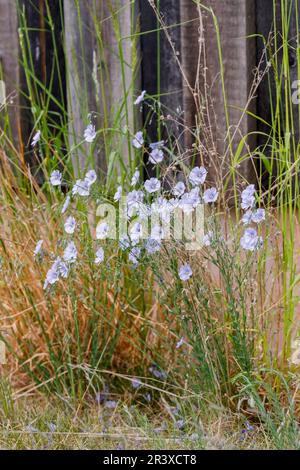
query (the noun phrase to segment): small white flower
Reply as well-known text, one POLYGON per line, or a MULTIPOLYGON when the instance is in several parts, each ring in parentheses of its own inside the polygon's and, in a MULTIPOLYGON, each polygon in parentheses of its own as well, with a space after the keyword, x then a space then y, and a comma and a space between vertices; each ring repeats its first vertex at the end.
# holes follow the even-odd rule
POLYGON ((156 225, 152 228, 151 233, 151 239, 156 240, 162 240, 164 237, 164 233, 162 227, 160 225, 156 225))
POLYGON ((56 170, 52 172, 50 176, 50 182, 52 186, 60 186, 62 183, 62 175, 60 171, 56 170))
POLYGON ((122 196, 122 186, 118 186, 117 190, 114 195, 114 201, 116 201, 116 202, 120 200, 122 196))
POLYGON ((257 249, 261 246, 262 242, 262 238, 258 236, 257 231, 254 229, 250 228, 245 230, 244 234, 240 241, 240 244, 242 248, 249 251, 253 251, 257 249))
POLYGON ((137 246, 139 244, 140 240, 137 238, 132 239, 130 240, 131 246, 137 246))
POLYGON ((33 253, 34 253, 34 256, 37 256, 41 251, 43 243, 43 240, 39 240, 37 243, 33 253))
POLYGON ((68 262, 69 263, 73 263, 76 261, 77 257, 77 250, 75 245, 73 241, 71 242, 69 242, 64 252, 63 257, 64 261, 68 262))
POLYGON ((105 239, 107 236, 109 232, 109 225, 105 222, 101 222, 103 223, 98 224, 96 230, 96 238, 99 239, 105 239))
POLYGON ((131 227, 130 232, 130 237, 133 241, 135 240, 139 240, 142 236, 142 225, 140 223, 136 223, 131 227))
POLYGON ((190 214, 192 211, 193 213, 194 208, 193 204, 189 196, 189 193, 185 194, 184 194, 182 198, 179 202, 178 207, 186 214, 190 214))
POLYGON ((133 190, 127 194, 127 213, 128 217, 133 217, 131 216, 136 215, 139 210, 140 207, 143 202, 144 196, 144 192, 140 191, 133 190))
POLYGON ((145 245, 145 249, 148 254, 153 254, 161 250, 161 241, 156 239, 150 238, 146 240, 145 245))
POLYGON ((265 210, 263 209, 257 209, 257 210, 253 212, 250 210, 247 211, 244 215, 242 219, 242 221, 244 225, 248 225, 252 222, 258 224, 265 220, 265 210))
POLYGON ((161 163, 163 160, 164 159, 164 155, 163 151, 158 148, 152 150, 149 156, 149 162, 155 165, 161 163))
POLYGON ((136 133, 132 142, 133 146, 137 149, 143 148, 142 147, 144 143, 143 133, 144 132, 140 131, 136 133))
POLYGON ((78 187, 81 182, 82 184, 82 180, 77 180, 74 185, 72 189, 72 195, 74 196, 78 194, 78 187))
POLYGON ((179 197, 183 195, 185 191, 185 184, 182 182, 178 182, 173 189, 172 193, 173 191, 174 196, 179 197))
POLYGON ((161 187, 161 182, 156 178, 151 178, 145 182, 144 186, 147 192, 149 193, 153 193, 159 191, 161 187))
POLYGON ((190 183, 194 186, 198 186, 204 184, 207 175, 207 171, 204 167, 200 166, 202 167, 196 167, 192 169, 190 173, 189 178, 190 183))
POLYGON ((243 224, 245 225, 249 225, 251 223, 252 219, 252 211, 250 210, 248 210, 244 215, 242 219, 243 224))
POLYGON ((190 190, 192 191, 189 192, 189 196, 193 202, 195 206, 196 207, 200 201, 200 191, 199 187, 196 187, 190 190))
POLYGON ((265 220, 265 210, 263 209, 257 209, 252 215, 252 220, 254 223, 259 224, 263 221, 265 220))
POLYGON ((149 205, 140 203, 136 208, 137 214, 139 219, 142 220, 147 220, 148 218, 151 214, 151 209, 149 205))
POLYGON ((243 191, 241 196, 242 198, 241 208, 244 210, 252 209, 255 203, 255 187, 252 183, 252 185, 247 186, 247 188, 243 191))
POLYGON ((97 175, 95 171, 96 170, 91 170, 86 173, 86 175, 84 181, 86 181, 88 184, 90 186, 95 183, 97 179, 97 175))
POLYGON ((124 234, 119 240, 119 246, 121 249, 123 251, 129 248, 131 244, 130 241, 130 240, 127 234, 124 234))
POLYGON ((253 196, 254 195, 256 191, 255 186, 254 184, 250 184, 252 185, 248 185, 242 193, 242 198, 245 197, 253 196))
POLYGON ((143 384, 139 381, 141 380, 136 379, 132 379, 131 382, 133 388, 135 389, 139 389, 142 385, 143 384))
POLYGON ((150 144, 150 146, 151 150, 160 149, 165 145, 165 141, 163 140, 156 142, 150 144))
POLYGON ((81 181, 82 183, 82 180, 77 180, 74 185, 72 189, 72 195, 74 196, 78 194, 78 185, 81 181))
POLYGON ((184 264, 186 265, 182 265, 179 270, 179 278, 183 281, 187 281, 193 274, 192 270, 189 264, 184 264))
POLYGON ((203 199, 205 203, 212 203, 216 202, 218 198, 218 194, 219 194, 216 188, 214 187, 206 190, 203 195, 203 199))
POLYGON ((89 124, 85 130, 84 133, 84 137, 86 142, 91 143, 95 140, 97 134, 96 133, 95 127, 93 124, 89 124))
POLYGON ((167 222, 171 221, 170 220, 171 214, 174 208, 174 207, 168 200, 163 197, 159 197, 156 201, 151 204, 151 213, 152 215, 159 214, 160 217, 162 221, 167 222))
POLYGON ((38 130, 32 139, 31 145, 33 146, 31 147, 35 147, 38 142, 40 141, 41 136, 41 132, 42 131, 38 130))
POLYGON ((90 190, 90 185, 88 181, 86 180, 77 180, 74 186, 73 185, 72 194, 73 196, 77 194, 78 194, 83 197, 89 196, 90 190))
POLYGON ((144 193, 141 191, 133 190, 127 194, 127 204, 129 205, 138 203, 142 203, 144 198, 144 193))
MULTIPOLYGON (((66 279, 69 273, 69 266, 63 261, 58 256, 52 266, 47 273, 46 278, 44 285, 44 289, 46 289, 50 283, 50 285, 52 285, 56 283, 59 279, 61 277, 66 279)), ((77 257, 77 252, 76 255, 77 257)))
POLYGON ((133 175, 131 182, 131 186, 135 186, 137 183, 139 179, 140 175, 139 169, 138 171, 137 169, 133 175))
POLYGON ((127 218, 131 218, 137 216, 139 212, 140 207, 140 203, 132 203, 127 206, 127 218))
POLYGON ((65 223, 64 227, 67 234, 73 234, 75 230, 76 226, 76 221, 74 217, 70 216, 71 217, 68 217, 65 223))
POLYGON ((211 245, 211 242, 213 238, 213 233, 214 232, 210 231, 208 233, 204 235, 203 240, 203 245, 207 247, 211 245))
POLYGON ((181 208, 184 212, 185 213, 191 213, 195 207, 196 208, 200 203, 200 196, 199 192, 200 192, 198 187, 192 189, 189 193, 184 193, 182 197, 179 202, 179 208, 181 208))
POLYGON ((95 264, 97 265, 101 264, 104 260, 104 251, 102 247, 100 247, 96 252, 95 264))
POLYGON ((106 400, 104 404, 105 408, 114 410, 117 407, 118 403, 114 400, 106 400))
POLYGON ((70 199, 71 201, 69 194, 66 198, 63 206, 61 212, 62 216, 65 213, 69 206, 70 202, 70 199))
POLYGON ((137 265, 139 261, 139 258, 141 253, 141 249, 138 247, 134 247, 129 254, 129 261, 130 261, 135 265, 137 265))
POLYGON ((86 180, 82 180, 84 181, 78 181, 78 192, 79 196, 80 196, 84 197, 89 196, 90 189, 90 185, 88 181, 86 180))
POLYGON ((182 347, 185 343, 185 340, 183 336, 177 343, 176 345, 176 349, 178 349, 182 347))
POLYGON ((144 98, 146 94, 146 90, 144 90, 137 98, 134 103, 134 105, 138 105, 142 103, 144 100, 144 98))
POLYGON ((252 209, 255 204, 255 196, 246 196, 248 197, 244 197, 241 204, 241 208, 244 210, 252 209))
POLYGON ((56 283, 59 279, 60 274, 59 271, 59 264, 61 263, 61 259, 58 257, 55 261, 52 266, 48 271, 46 277, 46 279, 44 285, 44 289, 46 289, 50 283, 51 286, 52 285, 56 283))
POLYGON ((63 261, 59 263, 58 268, 59 275, 63 278, 67 278, 69 273, 69 266, 63 261))

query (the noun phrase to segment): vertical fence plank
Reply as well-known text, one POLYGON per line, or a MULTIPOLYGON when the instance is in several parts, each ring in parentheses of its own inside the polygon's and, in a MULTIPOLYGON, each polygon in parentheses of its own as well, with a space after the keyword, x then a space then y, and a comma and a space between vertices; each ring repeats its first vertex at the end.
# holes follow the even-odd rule
MULTIPOLYGON (((75 0, 65 0, 64 8, 65 12, 65 26, 66 52, 68 60, 68 72, 69 90, 68 97, 70 120, 70 140, 73 147, 82 140, 89 113, 94 113, 94 121, 98 128, 107 128, 114 125, 113 119, 118 113, 123 127, 128 126, 128 134, 124 138, 122 153, 125 164, 128 160, 128 148, 126 144, 127 138, 133 130, 133 117, 132 92, 135 86, 134 53, 131 37, 133 30, 132 22, 135 18, 131 3, 126 0, 114 0, 106 3, 101 0, 89 0, 82 2, 75 0)), ((88 146, 82 145, 74 162, 78 174, 87 165, 88 146)), ((98 167, 105 172, 106 160, 103 139, 97 150, 95 157, 98 167)))
MULTIPOLYGON (((83 144, 80 148, 76 148, 83 139, 84 130, 87 124, 89 112, 97 110, 96 94, 95 83, 93 79, 93 74, 94 60, 96 48, 96 35, 93 22, 93 14, 97 14, 94 8, 91 11, 92 2, 88 1, 82 3, 75 0, 64 0, 65 36, 65 44, 67 64, 68 113, 69 115, 69 143, 72 150, 73 148, 73 160, 75 172, 78 176, 85 167, 88 153, 88 146, 83 144)), ((99 2, 94 5, 97 7, 99 2)))
POLYGON ((101 7, 101 29, 103 45, 103 53, 99 55, 102 60, 106 64, 107 72, 104 76, 105 84, 107 91, 107 102, 106 104, 109 114, 106 119, 108 123, 112 123, 112 120, 117 116, 122 129, 127 128, 128 130, 127 135, 124 135, 121 151, 124 164, 128 166, 131 160, 134 160, 132 150, 130 146, 131 139, 130 134, 135 132, 135 120, 133 103, 134 99, 134 93, 139 94, 141 85, 139 68, 140 54, 139 40, 133 36, 137 31, 137 20, 139 13, 139 6, 137 1, 119 0, 111 0, 108 2, 102 2, 101 7))
MULTIPOLYGON (((268 58, 270 53, 270 49, 272 42, 274 45, 274 12, 273 10, 274 0, 256 0, 256 10, 257 40, 257 46, 256 50, 257 58, 257 62, 262 78, 259 86, 257 98, 257 113, 264 120, 257 123, 257 128, 259 132, 258 137, 258 145, 267 157, 271 153, 267 135, 270 134, 270 125, 272 120, 271 111, 272 107, 271 102, 275 105, 276 96, 275 95, 275 84, 274 75, 271 70, 266 73, 268 58)), ((267 186, 270 176, 264 167, 260 169, 261 179, 263 187, 267 186)))
MULTIPOLYGON (((300 137, 299 106, 294 104, 291 115, 290 110, 285 110, 285 90, 287 83, 287 78, 281 73, 283 48, 282 35, 282 17, 281 4, 280 0, 256 0, 256 7, 257 29, 258 38, 257 43, 257 60, 263 78, 258 89, 258 114, 262 119, 258 124, 258 129, 260 133, 258 140, 259 145, 265 154, 270 157, 271 151, 271 143, 269 137, 272 121, 272 109, 276 110, 276 101, 278 93, 275 80, 274 71, 272 65, 268 67, 266 63, 272 64, 272 58, 277 60, 278 66, 278 76, 281 81, 281 111, 281 138, 285 139, 286 125, 288 119, 289 127, 293 129, 295 141, 299 143, 300 137), (277 32, 275 37, 275 26, 277 32)), ((297 38, 297 23, 299 19, 296 14, 296 5, 300 13, 300 0, 292 0, 287 4, 289 9, 288 38, 289 70, 290 77, 291 95, 295 92, 297 93, 299 76, 298 71, 297 50, 299 38, 297 38)), ((266 188, 270 182, 270 176, 276 177, 276 159, 273 170, 273 176, 266 169, 262 168, 262 183, 266 188)), ((293 154, 291 158, 295 159, 297 157, 293 154)))
POLYGON ((0 0, 0 72, 5 83, 7 101, 7 105, 13 142, 18 150, 21 144, 20 103, 19 89, 20 85, 19 53, 18 36, 18 21, 16 1, 0 0))
MULTIPOLYGON (((158 88, 158 75, 157 71, 159 66, 158 61, 158 43, 159 37, 156 31, 158 24, 154 11, 149 2, 147 1, 140 0, 141 22, 141 88, 146 91, 150 95, 156 96, 158 88)), ((144 106, 143 109, 143 122, 148 123, 147 130, 148 137, 152 141, 158 140, 158 134, 157 130, 158 124, 156 119, 149 119, 149 108, 144 106)))
MULTIPOLYGON (((21 69, 21 85, 24 96, 22 100, 22 135, 26 144, 31 133, 39 118, 38 111, 34 110, 33 103, 37 103, 41 111, 45 113, 44 103, 47 102, 47 114, 46 118, 57 123, 57 128, 65 123, 66 117, 62 108, 66 110, 65 57, 63 39, 63 0, 40 0, 36 2, 21 0, 16 0, 21 13, 20 18, 20 27, 27 29, 22 31, 23 57, 21 53, 20 60, 27 63, 30 70, 27 74, 32 84, 26 83, 25 73, 21 69), (29 42, 24 38, 28 36, 29 42), (36 86, 31 86, 34 81, 36 86), (27 100, 24 95, 28 96, 27 100)), ((25 156, 28 163, 36 175, 35 170, 39 168, 41 155, 34 151, 29 144, 25 156)), ((38 178, 43 179, 43 172, 38 172, 38 178)), ((52 133, 60 132, 52 125, 52 133)))
MULTIPOLYGON (((158 26, 166 28, 167 34, 163 31, 160 32, 159 39, 160 62, 159 79, 159 91, 161 95, 160 100, 162 104, 162 113, 165 117, 169 114, 177 119, 183 107, 182 88, 182 77, 174 55, 174 50, 180 55, 181 45, 180 22, 180 9, 179 2, 172 0, 160 0, 159 4, 163 25, 158 26)), ((175 123, 167 122, 167 128, 169 135, 178 138, 182 130, 177 128, 175 123)))
MULTIPOLYGON (((142 62, 141 66, 142 74, 142 88, 146 90, 149 95, 153 95, 156 102, 160 102, 160 107, 156 107, 157 115, 149 119, 152 112, 146 105, 143 109, 143 115, 144 121, 147 125, 147 134, 151 141, 169 138, 172 140, 176 139, 178 143, 183 144, 182 134, 183 130, 178 123, 182 121, 183 100, 182 85, 182 76, 174 54, 174 50, 180 54, 181 48, 180 3, 175 0, 161 0, 156 3, 156 12, 150 2, 141 0, 140 4, 141 12, 141 52, 142 62), (163 126, 159 116, 165 117, 163 126)), ((146 171, 149 177, 155 173, 153 166, 146 163, 146 171)))
MULTIPOLYGON (((246 37, 255 33, 255 2, 251 0, 206 0, 205 4, 212 9, 217 19, 219 26, 222 55, 223 75, 227 101, 230 130, 234 151, 242 137, 255 130, 256 121, 242 111, 246 106, 249 111, 255 112, 255 104, 254 100, 247 106, 251 86, 254 78, 253 73, 255 65, 255 39, 250 39, 246 37)), ((224 104, 216 31, 212 16, 208 12, 203 16, 208 86, 211 94, 213 110, 215 117, 212 127, 213 139, 216 145, 217 158, 220 176, 228 175, 231 163, 228 147, 227 125, 224 104)), ((239 173, 249 181, 253 180, 254 174, 254 163, 248 159, 239 168, 239 173)), ((247 144, 253 149, 256 143, 254 137, 250 137, 247 144)))
POLYGON ((198 76, 198 63, 200 59, 200 44, 199 40, 201 36, 201 25, 199 15, 199 10, 196 3, 192 2, 189 0, 181 0, 180 5, 180 21, 181 25, 180 29, 181 33, 181 51, 180 58, 182 66, 187 82, 183 79, 183 98, 184 124, 188 130, 185 133, 185 147, 190 150, 193 143, 193 137, 191 133, 188 129, 192 129, 196 124, 195 116, 197 112, 193 93, 200 91, 197 86, 198 76))
MULTIPOLYGON (((161 102, 162 106, 161 112, 165 115, 176 112, 177 108, 182 108, 182 79, 179 68, 176 62, 170 42, 172 43, 176 51, 180 51, 180 4, 175 0, 160 0, 157 4, 157 11, 160 15, 161 23, 154 10, 149 2, 141 1, 141 30, 143 34, 141 37, 142 65, 142 88, 147 90, 148 94, 153 95, 161 102), (168 36, 165 33, 164 28, 166 28, 168 36)), ((157 130, 158 123, 156 122, 150 131, 152 139, 158 139, 157 130)))

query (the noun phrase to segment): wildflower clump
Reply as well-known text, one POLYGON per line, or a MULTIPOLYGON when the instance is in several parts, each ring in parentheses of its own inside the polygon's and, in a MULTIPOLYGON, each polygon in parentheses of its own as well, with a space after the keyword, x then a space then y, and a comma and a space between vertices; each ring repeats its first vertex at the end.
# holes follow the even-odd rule
MULTIPOLYGON (((50 299, 60 284, 65 286, 63 294, 71 297, 77 341, 78 359, 82 360, 80 352, 83 333, 78 333, 78 305, 82 303, 84 311, 88 311, 89 327, 99 341, 98 328, 111 334, 112 347, 117 351, 114 357, 123 356, 124 344, 134 343, 133 351, 143 351, 140 341, 148 342, 153 337, 151 348, 161 340, 157 332, 145 335, 145 325, 141 323, 146 307, 152 312, 159 311, 158 329, 165 325, 164 340, 174 339, 172 355, 192 354, 199 367, 200 373, 208 384, 212 377, 230 376, 230 367, 240 366, 250 371, 251 355, 247 337, 248 317, 244 287, 248 281, 255 256, 263 241, 259 229, 266 216, 264 209, 256 207, 257 196, 254 184, 247 186, 241 193, 242 220, 228 232, 224 231, 219 199, 220 189, 208 183, 209 173, 204 165, 185 168, 173 179, 166 177, 170 151, 165 140, 148 143, 145 131, 140 130, 133 135, 131 144, 141 161, 146 154, 154 172, 145 178, 142 165, 132 165, 131 171, 108 190, 100 184, 95 170, 91 169, 73 183, 66 181, 61 171, 55 169, 50 176, 50 184, 60 196, 68 188, 59 208, 61 229, 59 241, 51 253, 43 250, 46 244, 41 238, 34 249, 35 261, 48 267, 43 282, 44 292, 50 299), (234 361, 224 365, 222 357, 218 355, 222 348, 232 348, 234 361), (123 324, 135 333, 128 338, 116 338, 122 329, 123 324), (89 272, 82 289, 80 278, 83 272, 89 272), (213 269, 219 275, 218 283, 213 277, 213 269), (109 320, 107 312, 111 309, 113 313, 109 320), (209 363, 205 360, 210 356, 214 358, 209 363), (103 312, 104 318, 99 318, 99 311, 103 312), (132 317, 136 319, 132 326, 132 317)), ((156 379, 166 380, 167 375, 157 365, 147 368, 156 379)), ((90 124, 84 134, 86 141, 92 143, 98 131, 90 124)), ((141 94, 136 104, 144 103, 145 94, 141 94)), ((152 328, 156 321, 147 323, 152 328)), ((87 319, 80 317, 84 325, 87 319)))

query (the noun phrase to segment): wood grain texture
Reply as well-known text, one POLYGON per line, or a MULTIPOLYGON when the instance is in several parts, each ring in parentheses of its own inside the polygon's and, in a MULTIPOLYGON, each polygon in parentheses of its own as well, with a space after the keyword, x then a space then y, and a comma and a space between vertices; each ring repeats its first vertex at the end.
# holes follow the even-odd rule
MULTIPOLYGON (((84 130, 89 122, 89 113, 97 111, 96 91, 93 79, 93 62, 96 49, 97 51, 96 37, 93 20, 93 14, 98 14, 97 10, 100 6, 98 2, 87 1, 83 3, 76 0, 64 0, 64 6, 65 28, 65 46, 67 62, 68 101, 69 127, 69 143, 71 148, 77 149, 73 151, 73 161, 75 173, 79 176, 86 166, 89 149, 88 144, 83 144, 78 148, 79 143, 83 141, 84 130)), ((98 123, 96 118, 94 124, 98 123)))
MULTIPOLYGON (((156 14, 148 1, 140 0, 141 22, 141 30, 143 34, 141 37, 141 54, 142 88, 146 90, 149 95, 153 95, 157 101, 159 100, 161 104, 161 114, 165 117, 171 116, 173 118, 164 120, 164 126, 160 125, 156 115, 149 120, 151 112, 147 106, 143 107, 143 119, 147 126, 147 134, 151 142, 160 139, 168 139, 172 140, 176 139, 183 147, 184 143, 182 136, 182 127, 178 126, 176 121, 182 121, 183 100, 182 83, 182 78, 178 64, 174 55, 174 48, 180 55, 181 50, 180 3, 176 0, 160 0, 159 5, 159 12, 161 16, 161 23, 157 18, 156 14), (167 34, 165 33, 164 28, 167 28, 167 34)), ((154 175, 155 171, 152 165, 148 165, 146 160, 146 171, 148 176, 154 175)))
MULTIPOLYGON (((235 135, 233 142, 233 149, 235 149, 242 136, 254 130, 256 125, 255 120, 247 115, 242 118, 242 110, 247 104, 252 82, 254 78, 253 71, 256 63, 255 50, 255 40, 245 37, 255 33, 255 2, 251 0, 206 0, 205 4, 213 10, 218 20, 220 32, 223 60, 224 77, 229 115, 231 136, 235 135)), ((204 13, 203 17, 206 54, 207 76, 215 119, 212 125, 212 130, 217 151, 217 158, 220 175, 227 175, 230 168, 230 156, 228 150, 227 127, 224 109, 224 102, 221 83, 220 70, 220 63, 218 55, 216 33, 211 14, 204 13)), ((252 181, 254 176, 254 163, 249 160, 239 167, 239 173, 248 181, 252 181)), ((255 112, 255 103, 253 99, 248 108, 251 112, 255 112)), ((256 143, 252 137, 248 142, 250 148, 254 148, 256 143)))
MULTIPOLYGON (((159 5, 159 10, 161 15, 162 25, 158 20, 149 2, 141 0, 140 4, 141 14, 141 30, 144 34, 141 37, 142 71, 142 88, 147 90, 148 94, 156 96, 159 92, 158 98, 162 104, 162 112, 164 115, 176 113, 177 108, 182 108, 183 104, 182 97, 182 79, 179 68, 176 62, 170 41, 173 43, 175 49, 180 53, 181 48, 180 17, 180 2, 173 0, 160 0, 159 5), (169 37, 168 38, 163 30, 164 25, 167 29, 169 37)), ((154 119, 149 129, 152 140, 157 140, 157 123, 154 119)), ((171 128, 170 133, 176 132, 175 128, 171 128)), ((145 120, 149 110, 145 109, 145 120)))
MULTIPOLYGON (((256 0, 256 15, 258 39, 257 40, 257 63, 260 64, 260 70, 264 77, 258 89, 258 114, 267 124, 263 122, 258 122, 258 129, 261 133, 258 140, 258 144, 267 156, 271 156, 271 151, 270 140, 262 134, 269 134, 272 119, 271 108, 276 109, 276 87, 273 67, 267 68, 267 63, 271 56, 276 57, 278 61, 278 75, 281 76, 282 62, 282 22, 281 1, 277 0, 275 4, 276 20, 276 25, 274 19, 274 0, 256 0), (275 25, 277 30, 276 41, 275 38, 275 25)), ((288 36, 288 45, 290 81, 291 85, 299 80, 298 72, 297 53, 297 20, 299 23, 296 13, 296 1, 298 8, 298 12, 300 12, 300 0, 290 0, 288 5, 290 9, 290 18, 288 36)), ((299 143, 300 137, 299 106, 294 105, 292 109, 292 120, 289 111, 285 109, 285 91, 286 83, 283 78, 282 83, 281 127, 282 133, 281 138, 285 137, 287 117, 289 117, 289 126, 294 128, 294 136, 296 143, 299 143)), ((266 188, 270 182, 270 176, 266 170, 262 167, 262 182, 266 188)), ((274 170, 274 178, 276 178, 277 170, 275 161, 274 170)), ((292 159, 295 160, 296 156, 292 154, 292 159)), ((292 88, 292 92, 298 88, 292 88)))
MULTIPOLYGON (((174 49, 180 55, 181 51, 180 6, 180 2, 172 0, 160 0, 160 9, 163 23, 167 30, 168 36, 162 30, 160 34, 160 84, 161 102, 163 106, 163 115, 169 114, 178 116, 183 107, 182 78, 178 65, 174 56, 174 49), (171 42, 174 47, 171 47, 171 42)), ((178 138, 180 131, 176 129, 176 125, 169 124, 169 133, 174 135, 178 138)))
POLYGON ((17 7, 15 1, 0 0, 0 64, 2 69, 6 87, 7 105, 12 133, 13 141, 17 149, 20 149, 21 141, 21 127, 20 104, 20 97, 19 93, 20 87, 19 49, 18 40, 18 26, 17 7))
MULTIPOLYGON (((65 59, 63 37, 63 0, 53 0, 48 3, 48 9, 46 9, 46 0, 39 0, 35 2, 24 0, 17 0, 20 11, 24 12, 26 25, 21 21, 20 27, 26 26, 26 32, 23 36, 28 35, 29 41, 29 45, 24 39, 23 44, 23 49, 27 56, 27 62, 31 64, 31 70, 37 80, 35 88, 31 88, 35 100, 40 103, 41 108, 47 100, 49 92, 51 96, 47 107, 49 122, 57 121, 58 126, 65 121, 65 117, 61 108, 57 103, 59 103, 65 110, 67 105, 66 98, 65 59)), ((38 179, 43 180, 43 173, 40 169, 39 171, 42 155, 32 149, 28 140, 36 124, 32 109, 32 102, 24 97, 30 95, 24 72, 21 66, 21 87, 23 92, 22 101, 22 134, 25 144, 28 144, 26 149, 25 156, 26 161, 30 166, 38 179)), ((52 130, 54 135, 57 131, 53 125, 52 130)), ((20 56, 20 61, 24 58, 20 56)))
MULTIPOLYGON (((199 90, 197 84, 199 77, 197 76, 198 72, 198 65, 200 49, 200 45, 199 40, 201 32, 200 31, 200 23, 199 12, 196 4, 190 0, 180 0, 181 46, 181 53, 180 58, 183 70, 185 74, 187 81, 183 80, 183 98, 184 124, 188 129, 192 129, 196 124, 196 117, 197 111, 193 94, 204 90, 199 90)), ((193 138, 191 133, 188 130, 185 134, 185 147, 189 149, 193 143, 193 138)))
MULTIPOLYGON (((113 0, 106 2, 99 0, 88 0, 82 3, 75 0, 65 0, 64 6, 65 14, 65 26, 66 50, 68 61, 68 70, 69 90, 68 99, 70 119, 70 139, 73 146, 82 141, 84 130, 89 121, 89 114, 93 113, 93 122, 98 129, 112 126, 115 114, 120 114, 121 127, 127 125, 132 133, 134 129, 133 102, 132 91, 135 85, 133 53, 137 52, 133 50, 131 36, 133 32, 132 18, 136 21, 130 3, 126 0, 113 0), (127 119, 125 119, 125 108, 127 104, 127 119), (121 59, 124 64, 124 70, 121 69, 121 59), (120 47, 124 57, 120 58, 120 47), (123 100, 126 95, 126 104, 123 100)), ((77 174, 86 167, 90 146, 83 144, 74 156, 74 163, 77 174)), ((105 158, 103 144, 99 138, 99 144, 95 150, 94 159, 99 170, 105 171, 105 158)), ((128 153, 125 136, 122 154, 124 161, 128 163, 128 153)))
MULTIPOLYGON (((139 95, 141 86, 139 65, 140 57, 140 47, 139 40, 134 38, 134 35, 137 31, 137 20, 139 13, 139 9, 138 2, 128 2, 128 0, 111 0, 107 2, 101 2, 102 38, 104 50, 104 55, 100 59, 106 63, 106 74, 104 74, 106 89, 107 109, 109 110, 111 119, 118 115, 121 128, 127 127, 129 131, 129 135, 135 133, 134 96, 139 95)), ((129 151, 125 135, 121 147, 121 154, 126 167, 129 163, 129 151)))

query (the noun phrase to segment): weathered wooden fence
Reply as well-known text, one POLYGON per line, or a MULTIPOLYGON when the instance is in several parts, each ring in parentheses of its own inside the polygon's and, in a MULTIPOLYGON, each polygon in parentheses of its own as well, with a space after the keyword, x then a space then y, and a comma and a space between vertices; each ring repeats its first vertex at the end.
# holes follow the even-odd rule
MULTIPOLYGON (((126 126, 134 126, 132 90, 146 89, 149 94, 160 95, 163 106, 169 110, 182 109, 186 126, 195 127, 195 95, 209 95, 214 117, 207 124, 213 137, 205 152, 225 157, 221 161, 225 172, 228 149, 227 135, 228 125, 224 111, 223 84, 226 90, 230 124, 234 134, 233 145, 243 136, 257 129, 257 121, 248 113, 243 112, 246 106, 248 110, 268 120, 269 98, 266 79, 249 100, 255 70, 263 54, 263 42, 259 35, 267 37, 272 29, 273 17, 273 0, 203 0, 202 4, 212 9, 218 21, 222 50, 222 61, 221 65, 217 40, 216 25, 210 12, 199 7, 193 0, 84 0, 0 0, 0 62, 7 88, 7 93, 13 96, 14 104, 9 106, 16 146, 22 146, 30 127, 30 117, 22 110, 20 89, 24 83, 18 45, 18 23, 17 4, 24 6, 27 24, 31 32, 31 44, 34 51, 34 65, 37 75, 42 82, 47 82, 53 59, 53 47, 43 18, 48 7, 51 11, 53 20, 52 30, 58 41, 62 70, 66 70, 64 77, 60 77, 65 93, 63 97, 57 86, 57 100, 67 100, 68 111, 71 115, 69 133, 71 142, 82 136, 90 110, 97 110, 98 125, 108 125, 103 119, 103 107, 113 110, 125 96, 128 109, 126 126), (105 105, 96 89, 95 73, 101 75, 102 88, 107 92, 105 105), (114 29, 115 22, 119 24, 119 38, 114 29), (223 69, 224 84, 221 79, 220 65, 223 69), (133 69, 133 54, 138 68, 133 69), (61 11, 65 21, 61 21, 61 11), (204 81, 203 67, 206 72, 204 81), (157 32, 158 26, 163 31, 157 32), (201 66, 198 60, 201 55, 201 66)), ((253 163, 249 160, 241 171, 250 181, 253 173, 253 163)), ((185 133, 180 137, 188 148, 193 144, 191 134, 185 133)), ((257 137, 253 134, 247 143, 252 150, 257 145, 257 137)), ((296 26, 293 18, 290 29, 291 40, 296 35, 296 26)), ((149 130, 152 138, 157 139, 157 126, 153 125, 149 130)), ((79 165, 84 165, 85 151, 79 153, 79 165)), ((98 164, 104 168, 100 154, 98 164)), ((296 80, 297 70, 296 66, 294 70, 296 80)), ((294 50, 291 46, 291 57, 294 50)))

